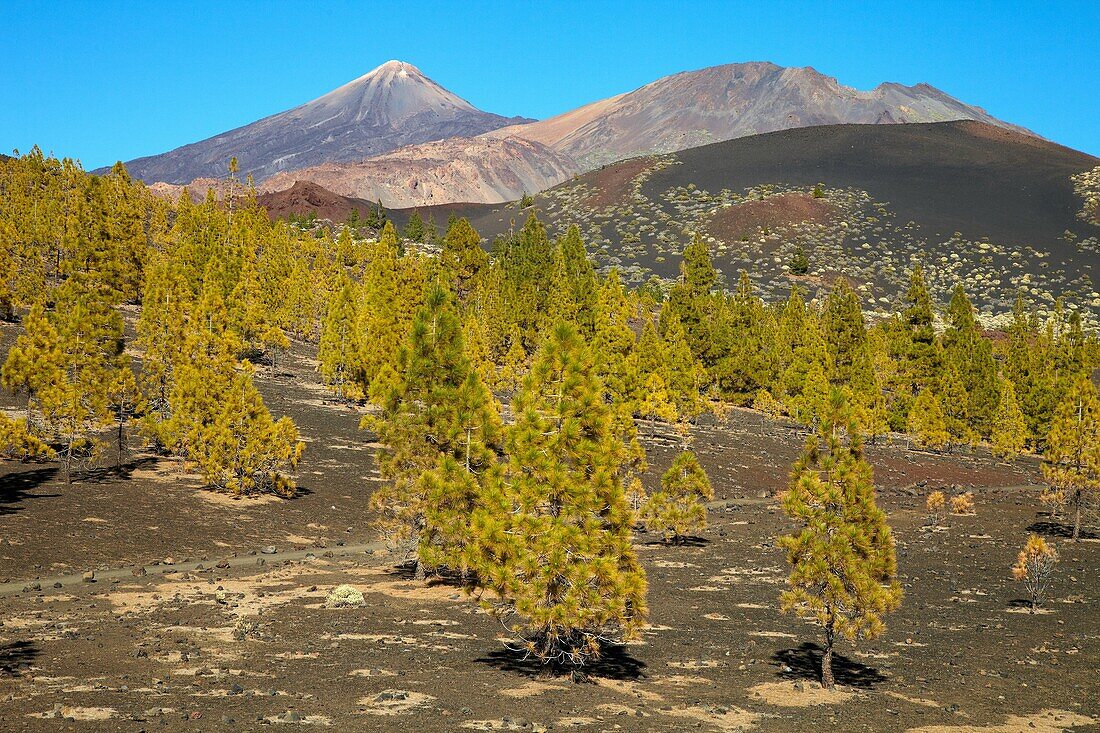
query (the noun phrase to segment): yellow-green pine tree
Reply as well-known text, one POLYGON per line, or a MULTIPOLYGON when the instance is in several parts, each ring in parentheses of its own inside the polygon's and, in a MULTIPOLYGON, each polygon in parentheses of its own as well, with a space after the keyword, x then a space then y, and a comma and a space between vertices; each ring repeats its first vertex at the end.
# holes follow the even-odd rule
POLYGON ((950 438, 946 425, 942 407, 939 398, 933 390, 926 388, 920 392, 912 404, 910 411, 907 425, 908 431, 915 442, 921 447, 932 450, 942 450, 948 445, 950 438))
POLYGON ((642 519, 648 531, 661 533, 666 542, 681 543, 685 537, 706 527, 706 502, 713 499, 713 490, 708 477, 692 451, 684 451, 678 455, 661 479, 661 490, 652 494, 642 509, 642 519))
POLYGON ((1073 524, 1072 539, 1079 540, 1082 521, 1082 510, 1089 499, 1100 490, 1100 405, 1097 400, 1097 391, 1087 375, 1082 374, 1074 380, 1065 396, 1057 406, 1047 439, 1047 446, 1044 456, 1044 475, 1053 488, 1064 493, 1067 501, 1073 508, 1073 524))
POLYGON ((791 486, 782 498, 782 508, 797 525, 795 532, 779 538, 792 571, 788 581, 790 588, 781 595, 781 607, 819 626, 823 631, 824 651, 821 677, 823 688, 832 689, 836 683, 831 663, 837 639, 867 639, 876 637, 884 630, 883 617, 900 606, 902 591, 896 577, 895 545, 885 513, 877 507, 871 467, 864 458, 858 429, 840 390, 833 390, 816 432, 807 442, 804 454, 794 465, 791 486))
POLYGON ((1025 448, 1029 436, 1025 418, 1018 404, 1013 386, 1009 380, 1000 378, 1000 396, 997 409, 992 422, 992 433, 991 437, 992 449, 995 455, 1010 459, 1020 454, 1025 448))
POLYGON ((632 515, 620 478, 621 445, 612 427, 612 418, 585 345, 570 326, 561 323, 543 343, 513 405, 515 421, 506 432, 507 472, 496 502, 474 513, 471 524, 477 540, 472 568, 476 586, 496 600, 494 608, 519 638, 519 650, 551 668, 583 676, 585 666, 600 658, 607 643, 632 638, 646 618, 646 580, 632 544, 632 515))

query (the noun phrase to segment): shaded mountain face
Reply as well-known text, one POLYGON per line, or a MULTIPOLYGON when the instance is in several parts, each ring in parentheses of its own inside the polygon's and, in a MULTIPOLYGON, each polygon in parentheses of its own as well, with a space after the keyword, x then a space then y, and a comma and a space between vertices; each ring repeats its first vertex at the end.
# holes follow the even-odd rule
POLYGON ((230 157, 237 156, 241 178, 250 174, 259 182, 277 173, 330 162, 355 161, 405 146, 452 137, 471 137, 507 125, 528 121, 523 118, 507 118, 479 110, 422 74, 415 66, 391 60, 369 73, 311 102, 225 133, 160 155, 136 159, 126 164, 131 175, 147 182, 187 183, 199 177, 224 177, 230 157))
POLYGON ((274 176, 260 186, 261 191, 270 192, 288 188, 298 181, 309 181, 342 196, 377 201, 390 208, 420 207, 459 202, 497 203, 518 199, 525 193, 536 193, 567 179, 579 170, 570 158, 558 154, 539 143, 522 139, 453 138, 408 147, 353 163, 332 163, 274 176))
POLYGON ((515 135, 542 142, 561 154, 573 157, 584 170, 638 155, 671 152, 750 135, 793 128, 844 123, 882 124, 932 122, 967 119, 1027 132, 996 119, 978 107, 968 105, 925 83, 910 87, 886 82, 868 92, 844 86, 811 68, 787 68, 768 63, 754 62, 717 66, 662 78, 631 92, 597 102, 547 120, 490 132, 489 136, 515 135))

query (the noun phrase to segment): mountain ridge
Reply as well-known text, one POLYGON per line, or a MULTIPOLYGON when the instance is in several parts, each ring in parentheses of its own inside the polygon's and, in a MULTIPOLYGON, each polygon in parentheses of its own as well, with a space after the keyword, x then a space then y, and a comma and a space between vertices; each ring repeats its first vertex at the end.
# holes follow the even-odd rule
POLYGON ((993 117, 981 107, 967 104, 924 82, 911 86, 885 81, 868 91, 849 87, 811 67, 783 67, 770 62, 745 62, 703 68, 662 77, 629 92, 598 101, 542 121, 490 131, 485 135, 530 137, 574 158, 584 170, 639 155, 671 152, 710 143, 784 129, 843 123, 883 124, 971 119, 1033 135, 1031 131, 993 117))

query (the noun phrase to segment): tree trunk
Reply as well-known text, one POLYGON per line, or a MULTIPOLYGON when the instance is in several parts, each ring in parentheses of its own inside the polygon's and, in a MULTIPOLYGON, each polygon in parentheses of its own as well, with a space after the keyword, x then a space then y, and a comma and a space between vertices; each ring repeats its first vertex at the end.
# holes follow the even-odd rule
POLYGON ((1080 537, 1081 515, 1082 493, 1080 489, 1077 489, 1074 494, 1075 500, 1074 522, 1073 526, 1072 539, 1074 542, 1078 542, 1080 537))
POLYGON ((116 467, 121 468, 123 454, 124 434, 124 418, 120 416, 118 424, 118 447, 116 461, 116 467))
POLYGON ((832 631, 826 631, 826 642, 822 662, 822 673, 821 684, 824 689, 831 690, 835 689, 835 680, 832 668, 832 664, 834 637, 832 631))
POLYGON ((415 562, 414 579, 422 582, 426 580, 426 574, 425 567, 418 557, 415 562))

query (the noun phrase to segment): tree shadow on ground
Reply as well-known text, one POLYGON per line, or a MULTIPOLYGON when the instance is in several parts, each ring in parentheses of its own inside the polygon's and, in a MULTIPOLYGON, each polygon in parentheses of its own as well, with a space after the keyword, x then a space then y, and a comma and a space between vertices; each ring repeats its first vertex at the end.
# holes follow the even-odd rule
MULTIPOLYGON (((1072 538, 1072 524, 1055 521, 1049 518, 1038 520, 1027 527, 1027 531, 1033 533, 1057 538, 1068 539, 1072 538)), ((1080 531, 1080 539, 1096 539, 1100 538, 1100 533, 1086 529, 1082 527, 1080 531)))
MULTIPOLYGON (((772 655, 773 664, 780 667, 779 677, 786 680, 808 680, 819 681, 821 677, 821 665, 824 649, 816 643, 806 642, 796 648, 780 650, 772 655), (783 671, 784 667, 788 667, 790 671, 783 671)), ((836 682, 844 686, 868 689, 887 679, 878 670, 834 652, 832 666, 836 682)))
POLYGON ((411 558, 391 566, 386 570, 387 574, 393 576, 402 581, 411 581, 416 579, 417 559, 411 558))
POLYGON ((87 469, 74 473, 73 478, 74 482, 97 484, 130 480, 134 471, 150 464, 155 463, 160 459, 154 456, 143 456, 118 465, 102 466, 87 469))
POLYGON ((30 493, 41 486, 53 480, 60 469, 54 466, 13 473, 0 476, 0 515, 10 514, 23 510, 22 501, 29 499, 56 498, 61 494, 51 493, 30 493))
POLYGON ((28 667, 40 653, 39 647, 28 641, 16 641, 0 645, 0 676, 12 676, 20 674, 28 667))
MULTIPOLYGON (((460 572, 446 568, 438 568, 427 574, 421 581, 428 587, 446 586, 461 591, 467 584, 460 572)), ((414 581, 418 580, 416 576, 417 563, 416 558, 411 558, 392 566, 387 569, 387 574, 403 581, 414 581)))
POLYGON ((672 548, 678 547, 689 548, 698 548, 707 546, 710 542, 709 538, 691 535, 687 535, 667 542, 662 538, 656 538, 648 540, 643 543, 644 546, 662 546, 672 548))
MULTIPOLYGON (((635 658, 621 645, 613 645, 605 648, 600 659, 585 665, 581 671, 582 678, 603 678, 621 681, 635 681, 644 677, 645 663, 635 658)), ((570 669, 541 663, 538 659, 529 657, 521 650, 515 650, 505 647, 492 652, 474 661, 503 671, 515 673, 534 678, 570 677, 570 669)))

